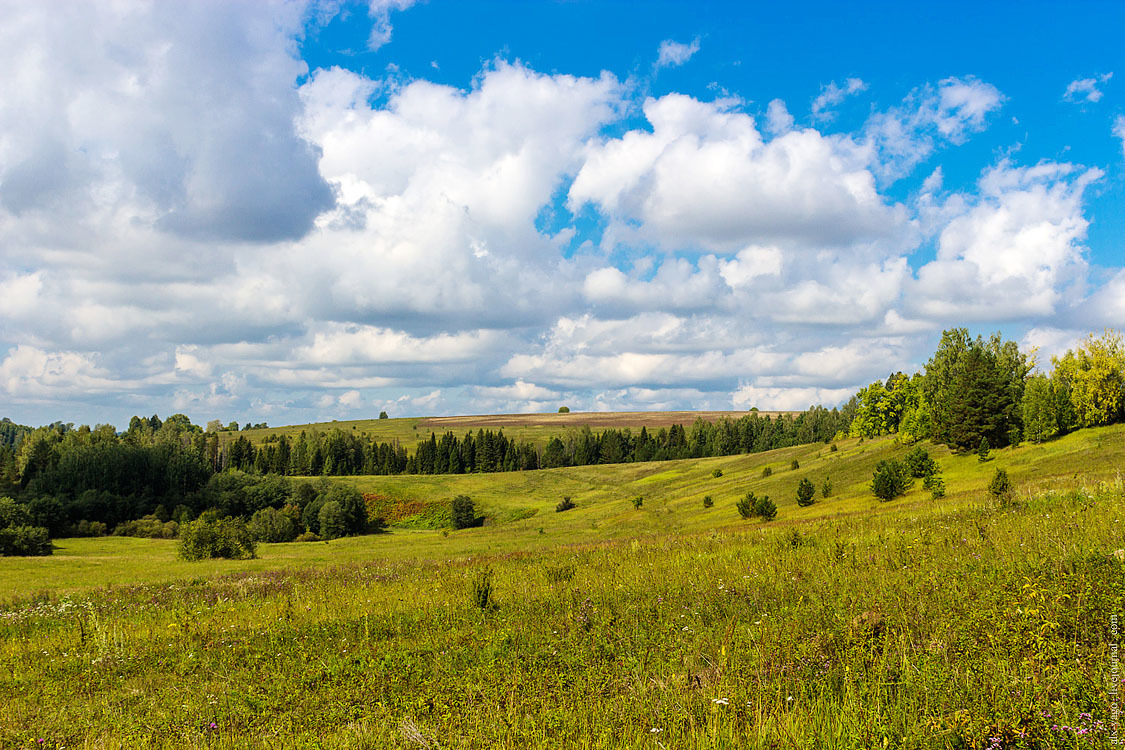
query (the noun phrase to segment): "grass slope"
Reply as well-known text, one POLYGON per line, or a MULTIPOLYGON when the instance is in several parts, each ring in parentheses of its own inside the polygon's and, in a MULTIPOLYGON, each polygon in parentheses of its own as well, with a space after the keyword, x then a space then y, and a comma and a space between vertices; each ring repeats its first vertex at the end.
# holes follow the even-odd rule
POLYGON ((866 488, 875 461, 907 451, 891 439, 796 448, 751 456, 463 477, 356 478, 363 488, 438 506, 460 491, 475 496, 495 523, 462 532, 397 527, 388 534, 316 544, 263 545, 260 560, 204 563, 177 562, 169 542, 125 539, 63 540, 54 558, 0 563, 0 747, 418 748, 633 747, 1060 748, 1109 747, 1111 618, 1125 606, 1125 567, 1113 552, 1123 546, 1125 427, 1082 431, 1052 443, 997 451, 988 463, 935 450, 951 495, 933 502, 918 488, 891 503, 878 503, 866 488), (739 522, 732 502, 748 489, 771 495, 780 507, 777 522, 739 522), (793 492, 802 475, 819 481, 830 472, 838 494, 802 510, 793 492), (982 490, 998 467, 1007 468, 1019 491, 1015 504, 997 505, 982 490), (554 503, 567 493, 579 508, 554 514, 554 503))
MULTIPOLYGON (((428 438, 431 432, 441 435, 450 430, 459 437, 470 431, 475 432, 480 429, 503 430, 507 438, 530 442, 541 447, 553 436, 563 437, 568 431, 589 427, 595 431, 611 427, 618 429, 629 428, 638 431, 645 426, 651 431, 679 424, 687 428, 698 418, 713 422, 722 418, 739 419, 749 412, 708 412, 668 411, 664 412, 633 412, 555 413, 402 418, 335 421, 243 431, 239 433, 221 433, 226 439, 235 439, 240 433, 257 443, 272 435, 298 436, 302 430, 327 432, 336 429, 358 433, 382 442, 398 441, 412 450, 418 440, 428 438)), ((775 416, 797 412, 759 412, 759 416, 775 416)))

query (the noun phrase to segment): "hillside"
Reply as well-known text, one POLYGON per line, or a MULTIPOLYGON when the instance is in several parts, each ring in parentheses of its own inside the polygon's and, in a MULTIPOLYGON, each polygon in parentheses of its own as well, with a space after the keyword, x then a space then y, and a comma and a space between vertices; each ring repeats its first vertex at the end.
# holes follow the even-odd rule
MULTIPOLYGON (((746 411, 660 411, 656 412, 586 412, 397 418, 333 421, 220 433, 227 440, 243 434, 255 442, 260 442, 271 436, 295 436, 306 430, 326 432, 335 429, 359 433, 380 442, 398 441, 410 448, 420 439, 427 438, 432 431, 439 435, 450 430, 458 435, 481 429, 502 430, 509 439, 530 442, 541 447, 553 436, 562 436, 569 430, 588 427, 594 430, 609 428, 639 430, 643 427, 654 430, 678 424, 687 428, 698 418, 713 422, 722 418, 737 419, 746 415, 746 411)), ((774 417, 781 414, 798 414, 794 412, 760 411, 759 415, 774 417)))

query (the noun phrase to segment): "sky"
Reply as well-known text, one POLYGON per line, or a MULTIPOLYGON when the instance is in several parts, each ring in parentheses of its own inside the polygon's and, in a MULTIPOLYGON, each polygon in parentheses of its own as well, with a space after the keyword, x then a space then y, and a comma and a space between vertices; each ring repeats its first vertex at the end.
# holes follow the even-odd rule
POLYGON ((0 0, 0 414, 22 423, 126 423, 133 414, 278 424, 375 417, 556 411, 793 408, 839 404, 868 382, 924 367, 944 328, 1002 333, 1036 355, 1042 367, 1091 332, 1125 327, 1125 60, 1119 40, 1125 9, 1122 2, 816 3, 411 0, 43 3, 0 0))

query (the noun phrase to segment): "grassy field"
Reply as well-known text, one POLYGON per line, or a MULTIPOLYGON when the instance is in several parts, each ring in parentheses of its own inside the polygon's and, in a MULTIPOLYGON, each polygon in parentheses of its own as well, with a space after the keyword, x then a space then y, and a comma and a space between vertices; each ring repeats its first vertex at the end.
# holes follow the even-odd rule
MULTIPOLYGON (((419 439, 427 438, 432 431, 438 435, 450 430, 460 438, 467 432, 482 429, 503 430, 507 438, 530 442, 541 447, 553 436, 562 437, 570 430, 588 427, 595 431, 608 428, 639 430, 646 426, 650 431, 678 424, 688 428, 698 417, 713 422, 725 417, 737 420, 749 412, 682 412, 668 411, 664 412, 627 412, 555 413, 403 418, 336 421, 222 433, 227 439, 235 439, 240 433, 257 443, 272 435, 297 436, 303 430, 327 432, 336 429, 358 433, 382 442, 398 441, 411 449, 419 439)), ((774 417, 787 412, 757 412, 762 416, 774 417)))
POLYGON ((178 562, 173 542, 113 538, 61 540, 54 558, 0 561, 0 747, 429 748, 619 747, 646 748, 777 747, 1073 748, 1110 746, 1111 624, 1125 606, 1125 568, 1114 552, 1125 545, 1125 491, 1118 471, 1125 457, 1125 428, 1086 430, 1051 443, 996 451, 987 463, 935 449, 950 495, 934 502, 919 486, 888 504, 875 500, 867 488, 875 461, 907 451, 890 439, 809 446, 749 456, 492 475, 353 478, 358 486, 420 511, 386 534, 309 544, 262 545, 255 561, 178 562), (485 527, 455 532, 440 527, 449 496, 470 494, 490 520, 485 527), (748 490, 771 495, 780 509, 776 522, 740 521, 732 503, 748 490), (797 507, 794 488, 803 475, 819 483, 829 474, 836 493, 808 508, 797 507), (1010 472, 1017 488, 1015 502, 999 504, 982 491, 998 466, 1010 472), (572 512, 553 512, 564 494, 579 504, 572 512))

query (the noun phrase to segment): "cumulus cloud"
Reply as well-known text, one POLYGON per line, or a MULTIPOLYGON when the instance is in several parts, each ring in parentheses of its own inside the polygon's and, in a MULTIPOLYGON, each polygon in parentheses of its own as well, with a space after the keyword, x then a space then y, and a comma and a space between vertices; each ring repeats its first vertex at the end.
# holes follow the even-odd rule
POLYGON ((677 67, 687 62, 700 48, 700 41, 698 37, 687 44, 677 42, 670 39, 662 41, 658 51, 657 68, 677 67))
POLYGON ((1045 162, 1031 167, 1017 167, 1004 162, 984 173, 978 183, 977 197, 962 196, 958 203, 962 210, 944 226, 938 239, 937 259, 920 269, 909 307, 920 316, 948 320, 1000 320, 1051 316, 1068 297, 1080 293, 1086 267, 1083 244, 1089 223, 1083 212, 1083 194, 1089 185, 1103 176, 1100 169, 1083 169, 1070 164, 1045 162))
POLYGON ((1092 78, 1077 79, 1069 83, 1064 93, 1063 97, 1066 101, 1096 103, 1103 97, 1103 93, 1097 86, 1107 83, 1113 76, 1112 71, 1092 78))
POLYGON ((415 4, 416 0, 370 0, 369 7, 369 14, 372 24, 372 28, 368 41, 368 48, 373 51, 378 49, 391 41, 393 28, 390 19, 391 12, 404 10, 409 8, 415 4))
POLYGON ((842 85, 832 82, 822 87, 821 92, 812 102, 811 109, 813 117, 822 120, 831 120, 835 115, 832 109, 849 97, 867 90, 867 84, 859 78, 848 78, 842 85))

